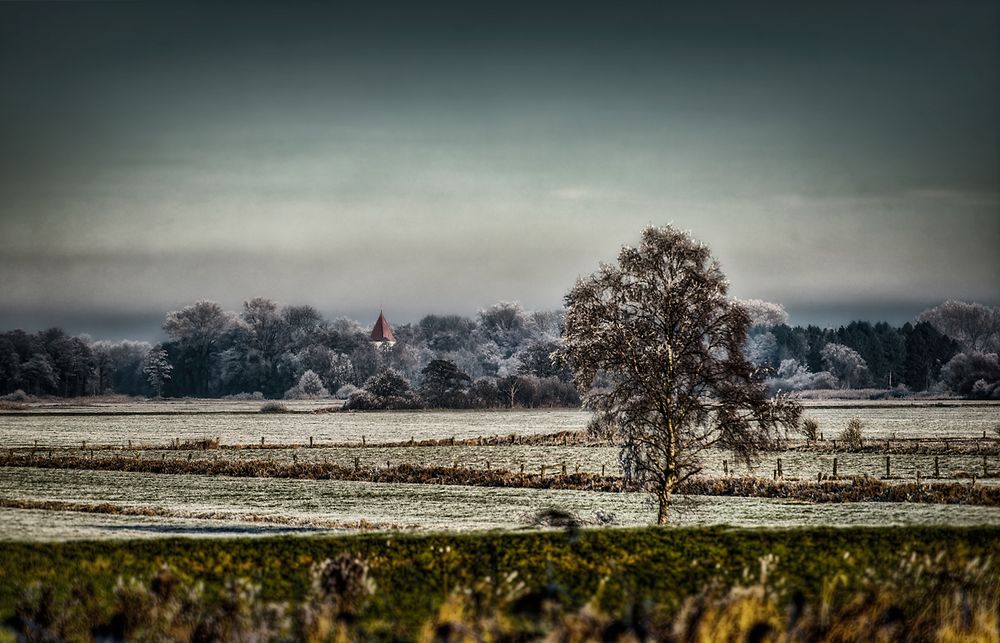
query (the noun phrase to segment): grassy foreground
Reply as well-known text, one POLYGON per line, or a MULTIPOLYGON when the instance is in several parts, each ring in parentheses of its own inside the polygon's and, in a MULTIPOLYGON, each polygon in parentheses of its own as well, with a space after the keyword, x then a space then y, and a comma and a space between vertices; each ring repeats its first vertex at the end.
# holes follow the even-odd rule
POLYGON ((538 635, 538 623, 548 618, 552 627, 621 627, 623 622, 667 623, 690 618, 693 609, 703 621, 711 606, 725 605, 743 587, 734 627, 748 608, 764 622, 783 620, 790 609, 813 609, 816 624, 824 613, 843 614, 859 606, 882 606, 873 623, 891 614, 902 624, 919 621, 921 631, 941 613, 941 618, 965 619, 974 636, 946 640, 981 640, 984 630, 995 640, 1000 574, 990 560, 1000 553, 1000 527, 954 528, 945 527, 767 530, 713 528, 596 530, 466 534, 366 534, 337 537, 292 537, 249 539, 174 539, 112 542, 0 543, 0 621, 12 618, 16 607, 66 616, 68 634, 77 623, 115 622, 115 610, 123 610, 121 577, 145 587, 147 604, 164 583, 152 578, 167 564, 173 584, 205 584, 199 601, 232 605, 234 592, 252 603, 316 601, 317 564, 345 553, 367 565, 364 574, 374 583, 358 605, 332 613, 329 620, 353 637, 385 639, 435 638, 461 640, 459 625, 538 635), (986 603, 986 610, 963 607, 965 599, 986 603), (233 585, 235 579, 246 579, 250 585, 233 585))

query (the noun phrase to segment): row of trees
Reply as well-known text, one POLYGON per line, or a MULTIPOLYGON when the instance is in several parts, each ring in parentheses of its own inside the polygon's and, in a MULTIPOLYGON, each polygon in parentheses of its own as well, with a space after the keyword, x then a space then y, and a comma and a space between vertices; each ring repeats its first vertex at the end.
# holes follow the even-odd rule
POLYGON ((788 326, 786 312, 778 305, 756 300, 743 302, 751 316, 752 324, 745 349, 748 359, 769 373, 768 384, 772 391, 841 388, 890 388, 903 386, 912 391, 938 390, 976 397, 1000 397, 1000 366, 996 357, 1000 349, 1000 309, 951 300, 921 313, 914 322, 895 327, 883 322, 856 321, 836 329, 788 326))
MULTIPOLYGON (((226 311, 218 303, 202 301, 168 313, 163 326, 169 340, 157 345, 131 341, 92 341, 85 337, 73 337, 56 328, 34 333, 17 330, 0 334, 0 395, 21 389, 30 394, 68 397, 108 393, 169 397, 253 394, 268 398, 336 395, 345 398, 358 389, 367 389, 373 377, 392 368, 424 405, 453 407, 540 406, 578 403, 569 372, 551 359, 561 344, 563 312, 528 312, 516 303, 502 302, 481 311, 476 317, 428 315, 415 324, 402 324, 393 329, 398 343, 390 350, 375 349, 368 339, 369 329, 348 318, 326 320, 310 306, 282 306, 261 297, 246 302, 239 313, 226 311)), ((744 351, 749 361, 766 372, 771 392, 824 388, 887 388, 903 385, 914 391, 933 389, 977 397, 1000 397, 1000 309, 951 301, 928 310, 902 327, 858 321, 836 329, 789 326, 787 313, 777 304, 753 300, 742 302, 752 321, 744 351)))
POLYGON ((390 369, 416 388, 422 384, 425 369, 435 360, 448 362, 469 382, 448 405, 467 406, 578 404, 566 371, 554 365, 549 355, 559 346, 562 312, 527 311, 517 303, 502 302, 481 311, 476 317, 427 315, 416 324, 403 324, 393 329, 397 342, 389 351, 375 347, 369 340, 370 329, 344 317, 329 322, 310 306, 281 306, 266 298, 248 300, 239 313, 227 311, 215 302, 201 301, 167 314, 163 327, 169 340, 154 346, 141 342, 94 342, 53 329, 33 334, 17 331, 0 334, 0 394, 22 389, 30 394, 72 396, 113 392, 130 395, 196 396, 209 397, 258 393, 267 398, 310 396, 320 392, 345 396, 390 369))

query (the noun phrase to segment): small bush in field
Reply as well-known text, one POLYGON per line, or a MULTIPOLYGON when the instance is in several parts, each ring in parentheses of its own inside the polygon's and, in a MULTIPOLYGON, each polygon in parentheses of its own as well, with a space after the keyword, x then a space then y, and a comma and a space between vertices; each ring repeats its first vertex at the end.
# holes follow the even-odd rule
POLYGON ((810 441, 816 441, 819 436, 819 423, 815 420, 811 418, 806 418, 801 422, 800 431, 805 438, 810 441))
POLYGON ((845 445, 854 448, 859 448, 863 447, 864 437, 863 435, 864 425, 860 419, 856 418, 852 418, 848 423, 844 431, 840 434, 839 439, 845 443, 845 445))
POLYGON ((284 413, 288 412, 288 408, 283 404, 279 402, 274 401, 270 401, 263 404, 260 408, 260 413, 284 413))

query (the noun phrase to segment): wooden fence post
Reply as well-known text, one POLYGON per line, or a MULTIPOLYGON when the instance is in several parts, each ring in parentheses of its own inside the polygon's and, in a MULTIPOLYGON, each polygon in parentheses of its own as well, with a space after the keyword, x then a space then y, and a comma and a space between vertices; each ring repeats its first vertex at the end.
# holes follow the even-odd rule
POLYGON ((885 459, 885 465, 886 471, 885 476, 887 479, 890 478, 891 474, 890 465, 890 456, 886 454, 885 459))
POLYGON ((934 477, 936 478, 940 478, 939 463, 939 456, 935 454, 934 461, 934 477))
POLYGON ((833 478, 837 480, 838 474, 838 459, 835 457, 833 460, 833 478))

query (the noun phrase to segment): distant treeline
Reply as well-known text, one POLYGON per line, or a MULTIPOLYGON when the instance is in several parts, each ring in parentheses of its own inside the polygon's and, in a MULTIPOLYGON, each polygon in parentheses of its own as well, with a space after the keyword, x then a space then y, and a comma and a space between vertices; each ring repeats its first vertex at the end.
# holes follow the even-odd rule
POLYGON ((757 300, 744 301, 753 321, 746 347, 747 356, 768 373, 767 382, 772 391, 798 391, 810 389, 835 389, 868 388, 891 389, 898 394, 930 390, 941 393, 951 392, 970 397, 1000 399, 1000 365, 996 356, 1000 346, 1000 308, 950 301, 925 311, 912 322, 896 327, 884 322, 855 321, 836 329, 787 325, 787 315, 780 306, 757 300))
MULTIPOLYGON (((428 315, 417 323, 394 326, 395 346, 380 349, 369 341, 370 328, 343 317, 328 321, 310 306, 282 306, 260 297, 245 303, 240 313, 225 311, 218 303, 201 301, 167 314, 163 327, 169 339, 158 345, 132 341, 99 341, 69 336, 58 328, 32 333, 16 330, 0 334, 0 392, 10 399, 28 395, 75 396, 112 393, 138 396, 289 398, 337 396, 354 408, 545 406, 578 405, 580 401, 569 372, 553 362, 552 353, 560 346, 562 311, 526 311, 517 303, 501 302, 479 312, 477 316, 428 315)), ((928 310, 904 326, 856 321, 837 329, 791 326, 781 306, 752 299, 745 302, 753 321, 745 349, 774 392, 813 389, 881 388, 900 393, 930 390, 981 398, 1000 399, 1000 309, 951 301, 928 310)))

